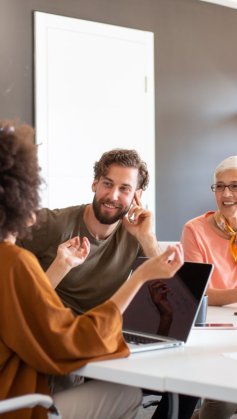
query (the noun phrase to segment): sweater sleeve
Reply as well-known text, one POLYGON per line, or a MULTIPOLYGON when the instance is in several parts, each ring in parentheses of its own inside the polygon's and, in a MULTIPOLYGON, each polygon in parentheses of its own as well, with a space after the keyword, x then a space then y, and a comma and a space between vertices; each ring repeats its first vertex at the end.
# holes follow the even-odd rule
POLYGON ((109 301, 89 311, 83 315, 76 317, 72 314, 71 310, 64 307, 35 258, 30 252, 21 248, 11 267, 9 277, 4 280, 3 292, 1 298, 1 337, 5 345, 17 354, 26 363, 38 371, 45 373, 67 373, 91 361, 127 356, 129 351, 121 333, 122 321, 121 315, 115 304, 109 301))

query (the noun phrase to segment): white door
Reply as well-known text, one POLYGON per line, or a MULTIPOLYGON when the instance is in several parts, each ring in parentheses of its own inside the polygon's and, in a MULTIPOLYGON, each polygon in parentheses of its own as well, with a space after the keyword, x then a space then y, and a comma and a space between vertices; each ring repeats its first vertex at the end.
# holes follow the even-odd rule
POLYGON ((155 192, 154 103, 153 34, 149 32, 43 13, 35 12, 35 114, 37 141, 39 145, 39 156, 42 173, 47 185, 42 191, 42 205, 53 208, 92 202, 91 184, 93 179, 93 165, 103 152, 117 147, 124 148, 135 148, 147 163, 151 180, 147 191, 143 197, 143 204, 155 212, 155 192))

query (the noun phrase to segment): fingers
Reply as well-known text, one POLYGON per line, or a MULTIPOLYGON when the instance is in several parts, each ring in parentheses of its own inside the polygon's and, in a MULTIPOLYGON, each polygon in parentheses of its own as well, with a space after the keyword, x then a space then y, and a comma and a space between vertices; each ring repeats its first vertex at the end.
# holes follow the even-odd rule
POLYGON ((183 248, 181 244, 182 243, 180 243, 175 246, 174 247, 175 250, 174 253, 173 263, 176 264, 178 264, 180 267, 184 262, 184 255, 183 248))
POLYGON ((80 247, 81 243, 81 240, 79 236, 76 236, 74 237, 69 240, 68 239, 68 243, 69 245, 77 248, 80 247))
POLYGON ((81 246, 81 250, 83 253, 83 255, 84 257, 88 255, 90 251, 90 243, 87 237, 83 237, 82 243, 81 246))
POLYGON ((169 249, 167 250, 171 251, 171 253, 173 257, 169 262, 170 269, 170 273, 173 275, 182 265, 184 263, 184 259, 183 250, 181 245, 178 245, 173 247, 173 246, 169 249))
POLYGON ((170 263, 172 264, 177 263, 181 265, 182 263, 183 265, 184 259, 183 248, 181 243, 176 244, 178 245, 172 246, 168 246, 166 250, 162 253, 160 257, 163 262, 166 260, 170 263))
POLYGON ((81 240, 79 236, 76 236, 68 240, 61 245, 63 245, 67 247, 76 247, 74 248, 78 249, 82 246, 89 245, 89 240, 85 237, 81 240))
POLYGON ((76 236, 72 238, 61 244, 60 244, 58 248, 62 251, 68 249, 74 250, 74 252, 80 251, 83 255, 84 256, 88 255, 90 251, 90 243, 87 237, 83 237, 82 241, 79 236, 76 236))
POLYGON ((64 242, 59 245, 60 248, 67 248, 73 246, 71 247, 76 247, 80 246, 80 240, 79 236, 74 236, 76 237, 71 238, 68 240, 64 242))
POLYGON ((139 206, 132 206, 128 213, 128 220, 133 223, 136 224, 141 221, 145 219, 146 219, 151 216, 151 213, 143 208, 139 206))
POLYGON ((70 247, 72 247, 76 250, 75 251, 80 253, 80 255, 84 257, 88 255, 90 251, 90 243, 87 237, 83 237, 82 241, 78 236, 75 237, 69 240, 70 247))
POLYGON ((90 246, 90 243, 87 237, 83 237, 82 244, 84 246, 90 246))
POLYGON ((157 258, 158 266, 159 264, 162 271, 163 269, 163 278, 168 278, 174 275, 178 269, 183 265, 184 259, 182 246, 183 245, 180 244, 173 246, 168 246, 168 248, 157 258))

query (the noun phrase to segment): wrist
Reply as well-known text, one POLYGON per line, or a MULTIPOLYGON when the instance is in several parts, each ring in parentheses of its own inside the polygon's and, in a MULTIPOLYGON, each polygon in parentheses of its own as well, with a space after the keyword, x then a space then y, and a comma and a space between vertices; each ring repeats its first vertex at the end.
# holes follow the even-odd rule
POLYGON ((62 275, 65 275, 70 271, 71 267, 65 258, 66 257, 60 256, 62 255, 57 255, 53 262, 54 268, 59 272, 57 273, 62 273, 62 275))
POLYGON ((144 236, 138 239, 139 243, 143 250, 145 255, 148 257, 151 257, 159 255, 162 253, 155 235, 156 234, 150 234, 144 235, 144 236))
POLYGON ((53 287, 54 287, 55 289, 58 284, 70 270, 70 266, 64 262, 66 261, 61 258, 62 257, 56 256, 56 257, 52 263, 47 270, 46 273, 53 287))

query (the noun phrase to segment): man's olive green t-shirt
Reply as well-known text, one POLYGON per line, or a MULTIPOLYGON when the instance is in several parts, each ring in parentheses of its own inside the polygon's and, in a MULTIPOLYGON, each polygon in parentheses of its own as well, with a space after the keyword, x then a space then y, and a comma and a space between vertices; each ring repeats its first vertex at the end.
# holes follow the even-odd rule
POLYGON ((89 255, 83 264, 71 270, 64 278, 57 287, 56 290, 64 304, 72 309, 76 314, 87 310, 103 302, 111 297, 114 293, 126 280, 130 273, 132 264, 136 257, 143 254, 138 242, 132 235, 127 232, 121 222, 106 240, 98 240, 93 237, 88 230, 83 220, 83 216, 86 205, 80 205, 66 208, 53 210, 43 209, 39 212, 39 221, 33 229, 31 239, 21 241, 21 245, 34 253, 37 257, 43 269, 46 270, 55 258, 58 245, 77 235, 81 238, 85 236, 89 239, 91 248, 89 255))

